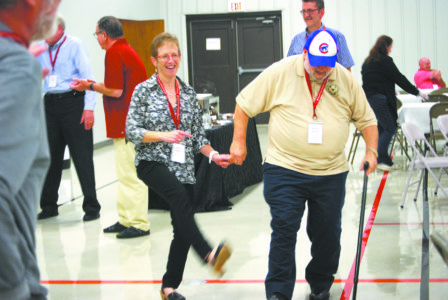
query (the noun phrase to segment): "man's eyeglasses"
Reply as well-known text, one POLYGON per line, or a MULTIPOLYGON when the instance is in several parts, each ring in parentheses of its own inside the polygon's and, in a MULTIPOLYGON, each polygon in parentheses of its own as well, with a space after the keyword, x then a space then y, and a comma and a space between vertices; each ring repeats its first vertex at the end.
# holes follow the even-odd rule
POLYGON ((311 15, 316 11, 321 10, 319 9, 311 9, 307 10, 302 10, 299 12, 303 15, 311 15))
POLYGON ((93 34, 94 38, 97 38, 98 35, 104 32, 102 31, 98 31, 100 32, 94 32, 93 34))
POLYGON ((157 58, 164 62, 170 61, 169 60, 170 58, 174 60, 179 60, 181 55, 182 54, 172 54, 174 55, 170 55, 156 56, 156 58, 157 58))

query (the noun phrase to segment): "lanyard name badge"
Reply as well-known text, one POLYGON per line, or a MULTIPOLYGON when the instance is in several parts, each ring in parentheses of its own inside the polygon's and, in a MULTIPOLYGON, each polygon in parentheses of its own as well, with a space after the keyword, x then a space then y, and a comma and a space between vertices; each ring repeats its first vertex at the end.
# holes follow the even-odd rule
MULTIPOLYGON (((49 52, 49 56, 52 69, 52 72, 54 72, 54 70, 57 58, 61 47, 64 42, 66 41, 67 37, 66 35, 63 40, 59 46, 58 47, 56 51, 54 59, 53 59, 52 55, 52 51, 50 47, 49 52)), ((57 75, 53 74, 49 76, 48 85, 49 88, 53 88, 56 87, 57 81, 57 75)))
MULTIPOLYGON (((315 100, 313 100, 313 114, 312 120, 308 121, 308 144, 322 144, 323 140, 323 122, 317 118, 316 112, 316 108, 320 100, 326 85, 328 78, 327 76, 323 82, 320 88, 315 100)), ((312 99, 313 99, 313 96, 311 83, 309 75, 306 71, 305 74, 307 83, 312 99)))
MULTIPOLYGON (((179 86, 177 80, 175 81, 176 99, 177 106, 176 109, 176 115, 174 114, 174 110, 169 100, 168 94, 163 84, 158 75, 157 76, 157 80, 161 88, 167 99, 170 112, 177 131, 179 127, 180 121, 180 91, 179 86)), ((185 162, 185 145, 178 143, 173 143, 172 148, 171 159, 172 161, 184 164, 185 162)))

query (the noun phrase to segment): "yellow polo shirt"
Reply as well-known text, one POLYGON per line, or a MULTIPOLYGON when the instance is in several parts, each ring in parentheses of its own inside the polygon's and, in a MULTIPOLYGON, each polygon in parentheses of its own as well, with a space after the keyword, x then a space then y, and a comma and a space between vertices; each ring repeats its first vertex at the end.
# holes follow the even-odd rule
POLYGON ((377 124, 374 112, 368 103, 364 92, 360 84, 348 70, 337 63, 329 79, 316 110, 317 118, 323 122, 323 144, 308 144, 308 126, 313 117, 313 102, 317 95, 321 86, 321 82, 311 80, 313 99, 306 83, 303 55, 294 55, 286 58, 272 65, 262 73, 240 92, 236 99, 237 103, 249 117, 253 117, 262 112, 270 111, 268 142, 265 158, 265 162, 310 175, 330 175, 345 172, 349 169, 345 153, 345 147, 349 133, 349 126, 351 119, 359 130, 377 124))

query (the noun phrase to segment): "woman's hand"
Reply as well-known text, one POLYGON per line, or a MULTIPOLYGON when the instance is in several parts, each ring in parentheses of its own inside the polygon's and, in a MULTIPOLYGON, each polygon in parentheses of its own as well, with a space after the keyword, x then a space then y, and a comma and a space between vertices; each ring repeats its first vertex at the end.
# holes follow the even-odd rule
POLYGON ((428 100, 429 96, 428 98, 428 95, 422 92, 421 93, 420 91, 419 96, 425 100, 428 100))
POLYGON ((189 133, 184 131, 176 130, 175 131, 165 132, 162 134, 161 139, 163 141, 169 143, 178 143, 182 142, 185 138, 185 137, 189 137, 193 136, 189 133))
POLYGON ((228 154, 214 154, 212 160, 218 165, 224 168, 227 168, 230 164, 230 155, 228 154))

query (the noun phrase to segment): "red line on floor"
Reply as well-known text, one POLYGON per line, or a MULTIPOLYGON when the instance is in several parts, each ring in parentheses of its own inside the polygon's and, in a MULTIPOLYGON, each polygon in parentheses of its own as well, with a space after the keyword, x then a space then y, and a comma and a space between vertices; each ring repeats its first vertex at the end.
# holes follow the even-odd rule
MULTIPOLYGON (((389 172, 384 172, 383 176, 380 183, 376 196, 375 200, 372 207, 367 223, 363 232, 360 262, 361 265, 363 255, 365 250, 376 215, 387 178, 389 172)), ((354 283, 354 277, 356 261, 356 256, 351 268, 348 278, 345 283, 340 300, 349 300, 354 283)), ((359 283, 364 281, 358 280, 359 283)))
MULTIPOLYGON (((399 225, 397 226, 405 225, 403 226, 410 225, 423 225, 423 223, 421 222, 407 222, 401 223, 397 222, 397 223, 392 222, 390 223, 374 223, 374 225, 387 225, 385 226, 392 225, 399 225)), ((448 225, 448 222, 430 222, 430 225, 448 225)))
MULTIPOLYGON (((40 284, 55 285, 97 285, 104 284, 102 285, 127 284, 155 284, 159 285, 163 282, 160 280, 42 280, 40 284)), ((263 279, 256 280, 244 279, 239 280, 237 279, 226 280, 214 279, 207 280, 203 280, 204 284, 264 284, 265 280, 263 279)), ((385 278, 381 279, 360 279, 359 282, 364 283, 420 283, 421 279, 409 279, 385 278)), ((434 278, 429 280, 432 283, 448 283, 448 278, 434 278)), ((353 283, 353 279, 335 279, 334 282, 337 283, 353 283)), ((304 278, 303 280, 296 280, 296 284, 307 284, 307 282, 304 278)))

